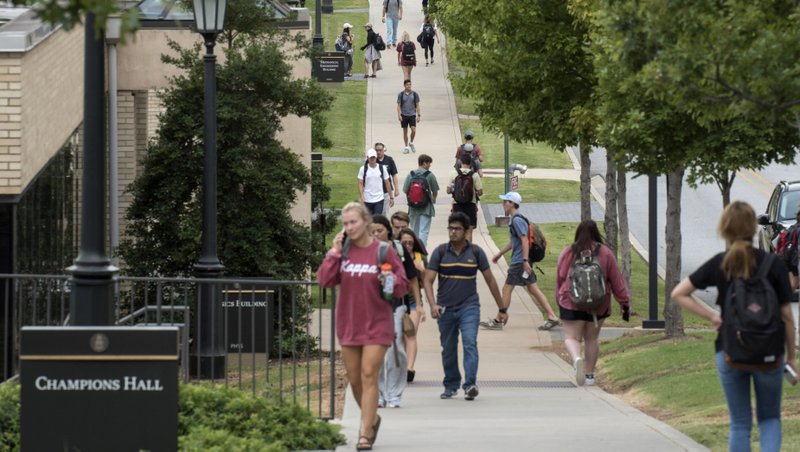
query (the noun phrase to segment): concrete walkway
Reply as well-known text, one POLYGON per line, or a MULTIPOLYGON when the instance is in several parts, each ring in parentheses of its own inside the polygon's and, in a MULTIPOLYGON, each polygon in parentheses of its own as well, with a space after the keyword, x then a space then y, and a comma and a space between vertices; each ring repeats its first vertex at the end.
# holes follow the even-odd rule
MULTIPOLYGON (((553 353, 541 351, 551 345, 551 336, 560 337, 560 327, 552 333, 538 331, 536 327, 544 322, 542 316, 529 297, 521 290, 516 290, 509 312, 510 319, 505 331, 480 331, 479 336, 480 366, 477 380, 481 391, 476 401, 464 401, 462 392, 452 400, 440 400, 442 372, 438 331, 435 321, 429 319, 420 326, 416 381, 403 394, 403 408, 378 410, 384 420, 374 450, 385 451, 567 451, 601 450, 606 451, 665 451, 706 449, 671 427, 646 415, 597 387, 575 387, 573 368, 553 353)), ((396 119, 396 96, 402 89, 402 72, 396 64, 395 49, 382 52, 384 70, 368 82, 366 143, 383 142, 398 165, 401 184, 408 172, 417 167, 417 156, 423 152, 433 158, 432 169, 442 187, 446 186, 456 148, 461 141, 453 93, 447 78, 447 68, 442 47, 437 43, 435 65, 426 68, 421 50, 416 54, 420 63, 412 72, 413 87, 421 97, 422 117, 415 142, 418 153, 403 155, 401 130, 396 119)), ((449 197, 441 191, 428 243, 429 250, 447 241, 446 220, 449 213, 449 197)), ((336 450, 354 450, 358 435, 360 412, 348 390, 342 423, 348 444, 336 450)), ((423 19, 419 2, 407 2, 399 29, 416 38, 423 19)), ((479 215, 479 229, 474 236, 475 242, 491 256, 498 251, 489 235, 484 215, 479 215)), ((478 277, 483 319, 496 315, 496 306, 483 279, 478 277)), ((380 21, 380 0, 370 0, 370 20, 385 38, 385 27, 380 21)), ((493 265, 493 274, 500 285, 505 279, 506 266, 502 260, 499 265, 493 265)), ((392 211, 407 208, 403 196, 392 211)))

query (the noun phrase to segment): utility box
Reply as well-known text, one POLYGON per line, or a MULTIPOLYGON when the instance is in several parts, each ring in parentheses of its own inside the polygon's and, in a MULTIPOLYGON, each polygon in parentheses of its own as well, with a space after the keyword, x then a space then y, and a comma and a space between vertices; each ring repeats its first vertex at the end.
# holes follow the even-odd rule
POLYGON ((83 452, 104 451, 177 451, 178 403, 178 361, 179 351, 177 327, 23 327, 21 335, 20 370, 21 390, 21 447, 23 451, 79 450, 83 452))

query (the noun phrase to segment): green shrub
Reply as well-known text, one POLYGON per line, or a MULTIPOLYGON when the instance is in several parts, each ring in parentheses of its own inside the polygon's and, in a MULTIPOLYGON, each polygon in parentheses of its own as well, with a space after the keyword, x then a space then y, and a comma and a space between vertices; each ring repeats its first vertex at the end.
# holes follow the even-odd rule
MULTIPOLYGON (((201 384, 180 385, 178 431, 179 448, 183 451, 228 451, 247 452, 251 451, 280 452, 289 450, 332 449, 346 441, 339 432, 340 427, 317 419, 305 409, 297 405, 273 402, 262 398, 256 398, 237 389, 201 384)), ((0 384, 0 451, 19 451, 20 433, 20 386, 15 383, 0 384)))
POLYGON ((320 421, 303 408, 293 404, 285 404, 269 401, 263 398, 255 398, 237 389, 195 384, 181 386, 180 396, 179 437, 187 441, 187 448, 189 439, 201 441, 214 441, 205 444, 210 447, 223 444, 216 431, 227 432, 233 442, 224 444, 225 448, 243 447, 235 450, 249 450, 250 443, 239 444, 239 439, 260 441, 266 444, 278 445, 280 450, 334 449, 338 445, 344 443, 344 438, 339 432, 340 427, 320 421), (194 432, 199 428, 204 428, 204 432, 194 432))
POLYGON ((20 429, 20 386, 15 382, 8 382, 0 385, 0 450, 5 451, 18 451, 20 439, 19 435, 20 429))

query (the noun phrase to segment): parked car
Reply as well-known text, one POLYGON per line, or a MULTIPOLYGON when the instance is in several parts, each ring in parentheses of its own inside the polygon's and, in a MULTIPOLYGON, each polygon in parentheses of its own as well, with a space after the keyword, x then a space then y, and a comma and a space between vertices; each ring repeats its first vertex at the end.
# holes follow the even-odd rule
POLYGON ((774 240, 782 230, 795 224, 798 211, 800 208, 800 181, 781 181, 776 186, 767 204, 766 212, 758 216, 758 224, 762 226, 758 233, 758 244, 759 248, 767 251, 774 252, 775 245, 774 240))

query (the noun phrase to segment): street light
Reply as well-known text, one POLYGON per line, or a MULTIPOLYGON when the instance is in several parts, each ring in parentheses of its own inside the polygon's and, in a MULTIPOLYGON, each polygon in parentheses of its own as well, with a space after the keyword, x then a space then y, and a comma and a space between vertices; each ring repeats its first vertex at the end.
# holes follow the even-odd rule
MULTIPOLYGON (((217 256, 217 176, 216 127, 216 78, 215 71, 216 57, 213 52, 217 35, 222 32, 227 0, 192 0, 197 31, 203 36, 206 49, 204 59, 204 148, 202 243, 201 255, 194 267, 195 276, 199 278, 218 278, 224 269, 217 256)), ((194 351, 190 361, 191 375, 200 378, 220 378, 224 376, 225 358, 223 311, 221 301, 218 296, 217 283, 206 283, 199 284, 196 338, 194 342, 194 351)))

